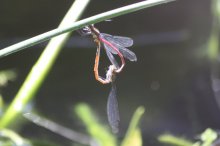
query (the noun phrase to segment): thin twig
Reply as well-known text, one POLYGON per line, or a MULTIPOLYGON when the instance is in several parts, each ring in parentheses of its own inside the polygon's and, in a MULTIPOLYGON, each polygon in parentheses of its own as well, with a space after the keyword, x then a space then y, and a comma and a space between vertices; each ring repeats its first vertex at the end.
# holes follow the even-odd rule
POLYGON ((146 8, 173 1, 175 0, 148 0, 146 1, 145 1, 137 3, 123 7, 116 9, 103 13, 90 17, 74 23, 67 26, 56 29, 50 31, 34 37, 21 42, 5 48, 1 50, 0 51, 0 58, 19 51, 34 45, 38 44, 61 34, 68 32, 73 31, 88 25, 93 24, 109 19, 126 14, 130 13, 146 8))
POLYGON ((24 117, 37 125, 45 128, 51 131, 68 139, 74 142, 77 142, 81 144, 88 145, 95 145, 97 146, 98 144, 95 140, 88 136, 84 134, 71 130, 70 129, 63 126, 43 117, 33 113, 28 113, 24 114, 24 117))

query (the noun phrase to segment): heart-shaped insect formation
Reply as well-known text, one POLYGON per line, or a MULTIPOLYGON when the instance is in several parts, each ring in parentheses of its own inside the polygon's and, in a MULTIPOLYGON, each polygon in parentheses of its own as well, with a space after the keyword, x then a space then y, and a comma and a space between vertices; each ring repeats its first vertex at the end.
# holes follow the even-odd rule
POLYGON ((95 79, 104 84, 112 83, 112 87, 108 97, 107 106, 107 110, 108 120, 113 132, 116 133, 118 132, 119 123, 120 119, 119 115, 118 104, 116 96, 116 83, 115 85, 116 74, 121 72, 125 65, 125 58, 131 61, 137 61, 137 58, 134 52, 133 52, 126 48, 129 47, 133 45, 133 39, 129 38, 130 37, 115 36, 108 34, 104 33, 100 33, 100 31, 92 25, 89 25, 77 31, 83 36, 92 35, 92 36, 97 47, 95 62, 94 69, 95 79), (99 73, 99 63, 101 46, 104 46, 105 51, 112 65, 110 65, 105 78, 100 76, 99 73), (118 55, 119 56, 121 61, 121 65, 119 65, 114 56, 114 55, 118 55))

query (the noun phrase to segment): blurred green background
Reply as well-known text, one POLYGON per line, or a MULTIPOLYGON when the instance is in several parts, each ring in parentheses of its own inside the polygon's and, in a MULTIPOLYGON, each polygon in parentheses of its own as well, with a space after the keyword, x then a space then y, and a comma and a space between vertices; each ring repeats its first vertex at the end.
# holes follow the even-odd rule
MULTIPOLYGON (((133 113, 138 106, 143 105, 146 110, 141 126, 144 143, 154 145, 157 143, 156 137, 164 132, 171 132, 175 134, 192 136, 202 131, 208 127, 216 129, 220 128, 220 124, 219 108, 217 103, 219 94, 217 92, 219 88, 218 80, 213 81, 211 76, 213 68, 212 64, 208 55, 207 43, 209 39, 211 31, 213 17, 211 12, 211 1, 205 0, 180 0, 167 4, 161 5, 116 18, 109 22, 103 22, 96 25, 101 32, 108 33, 114 35, 128 36, 134 39, 134 46, 130 49, 135 52, 138 58, 137 62, 127 62, 125 69, 118 77, 117 82, 119 107, 121 118, 119 137, 123 137, 133 113), (215 90, 212 84, 216 85, 215 90)), ((92 39, 88 37, 82 37, 74 32, 66 46, 62 51, 52 70, 37 95, 36 99, 33 103, 36 110, 55 121, 76 130, 82 130, 83 126, 72 114, 72 106, 80 102, 87 102, 100 117, 101 121, 107 123, 106 107, 107 97, 110 90, 110 85, 104 86, 95 80, 93 72, 93 68, 96 49, 92 39)), ((32 0, 14 1, 9 0, 0 2, 0 49, 20 41, 50 30, 56 28, 73 1, 32 0)), ((17 80, 9 83, 7 87, 1 89, 1 92, 6 102, 10 102, 23 82, 27 74, 47 43, 44 43, 0 59, 0 70, 13 69, 17 72, 17 80)), ((109 1, 98 0, 91 1, 82 17, 84 18, 109 10, 137 2, 137 0, 125 1, 109 1)), ((37 135, 43 138, 50 138, 60 142, 66 143, 68 141, 42 128, 40 128, 30 123, 20 131, 25 135, 37 135)), ((104 51, 102 51, 100 68, 103 75, 105 72, 109 63, 104 51)))

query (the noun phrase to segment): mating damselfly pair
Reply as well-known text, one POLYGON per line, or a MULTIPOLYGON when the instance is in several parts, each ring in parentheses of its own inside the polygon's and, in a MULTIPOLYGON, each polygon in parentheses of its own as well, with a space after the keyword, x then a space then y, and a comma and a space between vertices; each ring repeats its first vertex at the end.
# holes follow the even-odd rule
POLYGON ((107 106, 107 110, 108 120, 113 132, 116 133, 118 132, 119 123, 120 119, 118 107, 118 104, 116 96, 116 83, 115 85, 116 74, 121 72, 125 65, 125 58, 131 61, 137 61, 137 58, 134 52, 133 52, 126 48, 129 47, 133 45, 133 39, 129 38, 130 37, 115 36, 108 34, 104 33, 100 33, 100 31, 92 25, 89 25, 77 31, 83 36, 92 35, 93 39, 96 44, 97 48, 95 60, 94 71, 96 80, 104 84, 112 83, 112 87, 108 97, 107 106), (105 78, 100 76, 99 73, 99 64, 101 47, 103 44, 106 53, 112 65, 110 65, 105 78), (114 55, 118 55, 119 56, 121 61, 121 65, 119 65, 114 56, 114 55))

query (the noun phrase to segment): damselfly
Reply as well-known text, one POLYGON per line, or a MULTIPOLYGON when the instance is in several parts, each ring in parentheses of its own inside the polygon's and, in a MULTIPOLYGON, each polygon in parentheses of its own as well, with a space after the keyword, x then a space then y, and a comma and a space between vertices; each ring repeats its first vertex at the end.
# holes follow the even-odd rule
POLYGON ((119 131, 119 123, 120 119, 118 105, 117 97, 116 82, 115 84, 116 76, 115 69, 116 69, 114 65, 110 65, 106 77, 111 77, 111 82, 112 86, 108 97, 107 106, 107 111, 108 121, 111 127, 113 132, 116 133, 119 131))
POLYGON ((131 61, 136 61, 137 59, 136 55, 125 47, 129 47, 133 45, 133 41, 131 38, 119 36, 113 36, 108 34, 102 33, 100 33, 98 29, 93 26, 95 25, 91 25, 77 31, 83 36, 88 35, 92 35, 97 46, 97 48, 95 62, 94 68, 95 78, 103 84, 112 83, 112 86, 108 97, 107 106, 107 110, 108 120, 113 132, 116 133, 118 132, 119 123, 120 119, 116 94, 116 83, 115 85, 116 74, 122 71, 122 70, 125 65, 125 58, 131 61), (99 68, 99 63, 101 47, 102 43, 103 44, 107 55, 112 65, 110 65, 105 78, 99 76, 99 71, 98 66, 99 68), (121 65, 119 67, 118 63, 114 57, 114 55, 118 55, 120 57, 121 61, 121 65))
POLYGON ((129 47, 133 45, 133 41, 131 38, 127 37, 117 36, 113 36, 108 34, 102 33, 100 33, 98 29, 93 26, 95 25, 91 25, 77 31, 82 35, 92 35, 97 46, 97 49, 95 63, 94 68, 95 78, 99 81, 104 84, 110 83, 112 81, 105 78, 99 76, 99 70, 98 72, 100 54, 101 44, 103 44, 107 55, 110 61, 116 68, 115 72, 117 73, 121 72, 124 66, 125 66, 125 62, 124 58, 125 58, 131 61, 137 61, 137 57, 136 57, 135 53, 134 53, 125 47, 129 47), (121 66, 119 66, 115 58, 113 57, 117 54, 120 57, 121 61, 121 66))
POLYGON ((111 81, 111 85, 112 85, 110 92, 108 96, 107 105, 107 111, 108 121, 111 127, 113 133, 118 133, 119 129, 119 125, 120 119, 118 106, 116 85, 115 81, 116 79, 116 71, 115 73, 116 67, 114 65, 110 65, 108 70, 106 74, 106 79, 111 81))

